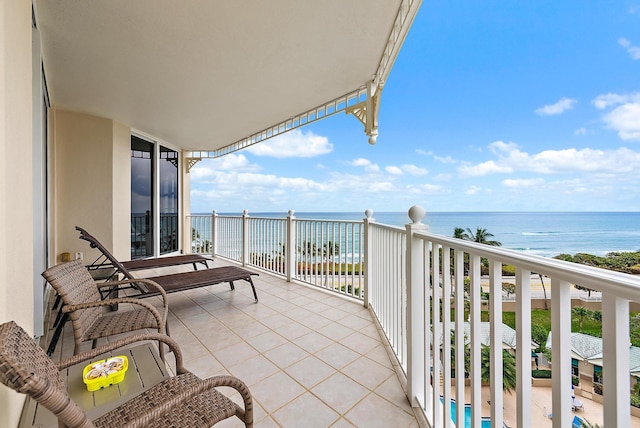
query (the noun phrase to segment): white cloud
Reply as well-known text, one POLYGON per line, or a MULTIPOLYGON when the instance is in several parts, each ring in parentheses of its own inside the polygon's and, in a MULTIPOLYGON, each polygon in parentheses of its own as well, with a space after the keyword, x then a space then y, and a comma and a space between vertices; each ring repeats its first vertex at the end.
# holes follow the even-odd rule
POLYGON ((623 140, 640 140, 640 103, 629 103, 618 107, 602 117, 608 127, 617 131, 619 137, 623 140))
POLYGON ((431 151, 427 151, 422 149, 417 149, 414 151, 418 154, 423 155, 431 155, 432 153, 431 151))
POLYGON ((532 172, 544 174, 571 173, 586 172, 611 173, 617 175, 621 173, 628 173, 640 168, 640 152, 622 148, 614 150, 578 149, 573 148, 560 150, 547 150, 533 154, 521 151, 515 143, 505 143, 501 141, 497 141, 489 145, 489 149, 498 158, 476 164, 472 164, 467 162, 458 169, 461 175, 475 177, 501 173, 532 172))
POLYGON ((196 163, 190 172, 191 180, 194 182, 205 182, 213 178, 222 171, 259 171, 260 167, 255 164, 251 164, 243 154, 232 153, 221 157, 210 159, 206 159, 200 162, 196 163))
POLYGON ((628 39, 624 38, 620 38, 618 41, 619 44, 626 49, 631 58, 635 60, 640 60, 640 47, 632 45, 630 41, 628 39))
POLYGON ((368 159, 362 158, 357 158, 359 159, 354 159, 354 160, 350 162, 350 165, 358 167, 361 166, 367 166, 371 165, 371 163, 368 159))
POLYGON ((459 167, 458 170, 462 175, 467 176, 481 176, 493 174, 498 173, 509 173, 513 172, 513 168, 508 165, 503 165, 490 159, 490 161, 488 161, 473 165, 469 164, 465 164, 459 167))
POLYGON ((449 193, 449 189, 439 185, 424 183, 425 184, 411 185, 407 186, 407 191, 412 194, 427 195, 437 195, 442 194, 449 193))
POLYGON ((480 193, 481 188, 476 186, 472 185, 465 190, 464 193, 468 195, 473 195, 478 193, 479 191, 480 193))
POLYGON ((365 171, 373 173, 379 172, 381 170, 380 169, 378 165, 373 163, 369 160, 365 158, 358 158, 346 164, 357 167, 364 167, 365 171))
POLYGON ((577 101, 566 97, 563 97, 558 101, 554 104, 546 105, 535 110, 535 113, 542 116, 556 115, 561 114, 567 110, 571 110, 577 101))
POLYGON ((502 181, 502 184, 507 187, 514 188, 534 188, 542 186, 545 182, 544 179, 538 178, 532 179, 506 179, 502 181))
POLYGON ((438 156, 434 156, 434 159, 444 164, 452 164, 457 162, 449 155, 445 157, 438 156))
POLYGON ((403 175, 403 170, 400 168, 396 166, 388 166, 384 169, 390 174, 395 175, 403 175))
POLYGON ((623 140, 640 140, 640 91, 635 93, 621 94, 610 93, 598 96, 592 101, 596 108, 603 110, 603 109, 614 108, 602 116, 603 121, 609 129, 612 129, 618 132, 618 136, 623 140))
POLYGON ((623 94, 609 93, 597 96, 592 102, 596 108, 602 110, 616 105, 628 103, 640 103, 640 92, 633 93, 623 94))
POLYGON ((586 128, 582 127, 574 131, 574 135, 582 136, 587 134, 587 132, 588 132, 586 128))
POLYGON ((428 174, 428 170, 424 168, 421 168, 415 165, 411 164, 406 164, 402 165, 402 170, 408 174, 416 176, 420 176, 428 174))
POLYGON ((300 129, 296 129, 248 147, 246 150, 251 153, 258 156, 266 156, 279 158, 300 157, 313 157, 330 153, 333 151, 333 146, 329 141, 327 137, 319 136, 310 131, 303 133, 300 129))

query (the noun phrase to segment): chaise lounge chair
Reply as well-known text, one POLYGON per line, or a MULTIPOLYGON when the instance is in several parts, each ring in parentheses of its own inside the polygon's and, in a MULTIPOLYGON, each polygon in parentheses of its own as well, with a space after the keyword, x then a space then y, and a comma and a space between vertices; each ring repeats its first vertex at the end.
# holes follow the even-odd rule
POLYGON ((573 411, 582 410, 584 411, 584 406, 583 402, 574 396, 572 396, 572 409, 573 411))
MULTIPOLYGON (((65 305, 60 310, 65 314, 58 327, 62 328, 67 316, 71 318, 73 327, 75 347, 74 354, 78 354, 81 343, 92 339, 94 349, 97 339, 119 334, 148 328, 155 329, 160 333, 166 333, 168 307, 167 296, 163 289, 152 281, 136 279, 135 281, 155 290, 157 294, 162 295, 163 305, 163 310, 161 314, 153 305, 135 298, 125 297, 104 300, 98 289, 106 285, 96 283, 79 259, 53 266, 41 274, 52 286, 65 305), (105 307, 123 303, 132 304, 138 308, 134 310, 105 313, 105 307)), ((132 280, 118 281, 119 285, 132 283, 132 280)), ((161 357, 163 355, 162 346, 160 346, 161 357)), ((113 286, 112 282, 109 287, 113 286)))
POLYGON ((209 427, 222 420, 236 416, 248 427, 253 427, 253 403, 249 388, 240 380, 231 376, 218 376, 202 380, 184 368, 181 353, 175 341, 167 336, 155 333, 130 336, 55 364, 26 332, 14 322, 0 323, 0 382, 16 391, 30 396, 56 416, 60 426, 91 428, 89 427, 209 427), (142 340, 157 340, 169 345, 175 356, 177 375, 163 381, 95 419, 91 421, 77 404, 70 398, 60 371, 73 365, 93 359, 99 355, 142 340), (244 409, 216 389, 221 386, 234 388, 240 395, 243 401, 244 409))
MULTIPOLYGON (((213 285, 226 282, 230 284, 231 291, 235 289, 234 281, 245 280, 251 285, 256 304, 258 299, 254 283, 253 282, 251 276, 257 274, 236 266, 225 266, 223 267, 211 268, 203 270, 196 270, 188 272, 164 275, 147 278, 158 284, 168 293, 213 285)), ((89 242, 92 247, 100 250, 103 255, 113 268, 127 279, 132 280, 136 278, 124 264, 118 260, 103 246, 92 236, 80 227, 75 227, 80 233, 80 238, 89 242)), ((131 287, 140 292, 134 297, 145 297, 154 296, 158 294, 157 290, 147 287, 143 282, 137 283, 131 280, 131 287)), ((185 256, 175 256, 178 257, 187 257, 185 256)), ((130 263, 138 262, 137 260, 130 263)))
MULTIPOLYGON (((200 264, 207 268, 209 267, 208 263, 211 259, 199 254, 188 254, 184 255, 162 257, 139 259, 121 262, 124 267, 130 271, 158 268, 189 264, 193 265, 194 270, 197 270, 198 265, 200 264)), ((110 280, 118 271, 113 266, 107 254, 111 253, 93 236, 81 227, 76 226, 76 230, 80 231, 80 239, 88 241, 91 248, 96 248, 102 253, 94 262, 86 267, 91 272, 107 271, 108 272, 104 277, 106 281, 110 280)))

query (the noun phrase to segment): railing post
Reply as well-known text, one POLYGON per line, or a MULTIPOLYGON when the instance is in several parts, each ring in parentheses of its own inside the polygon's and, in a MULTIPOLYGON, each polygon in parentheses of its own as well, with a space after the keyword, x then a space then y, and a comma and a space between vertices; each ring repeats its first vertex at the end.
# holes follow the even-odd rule
POLYGON ((552 380, 553 402, 552 406, 553 420, 553 428, 571 426, 571 380, 571 299, 569 283, 554 276, 551 280, 551 287, 552 303, 551 310, 552 332, 552 359, 553 363, 552 374, 552 380))
POLYGON ((602 296, 602 314, 603 360, 604 364, 603 371, 604 426, 623 427, 631 425, 629 406, 630 382, 629 368, 630 364, 629 344, 629 301, 605 291, 602 296))
POLYGON ((249 256, 249 217, 248 210, 244 209, 242 217, 242 247, 241 249, 242 253, 241 262, 244 267, 248 264, 249 256))
POLYGON ((296 237, 295 220, 294 211, 289 209, 286 224, 286 239, 284 251, 285 253, 285 269, 287 282, 291 282, 296 277, 297 265, 296 237))
POLYGON ((217 253, 217 226, 218 226, 217 222, 218 218, 217 211, 213 209, 211 219, 212 223, 212 227, 211 246, 210 244, 211 250, 211 255, 214 259, 217 253))
POLYGON ((424 259, 424 245, 422 240, 413 238, 413 233, 427 231, 428 227, 420 222, 425 215, 425 209, 419 206, 412 206, 409 211, 409 216, 413 223, 406 225, 406 243, 407 319, 407 345, 408 349, 407 362, 407 388, 410 402, 413 407, 426 406, 426 390, 429 385, 425 385, 426 375, 426 347, 425 338, 427 330, 425 309, 426 305, 425 294, 424 259))
POLYGON ((370 208, 365 211, 363 238, 364 240, 364 259, 363 264, 364 284, 364 292, 363 296, 365 309, 369 307, 369 282, 372 275, 372 267, 370 263, 372 255, 371 230, 371 223, 374 223, 373 212, 370 208))

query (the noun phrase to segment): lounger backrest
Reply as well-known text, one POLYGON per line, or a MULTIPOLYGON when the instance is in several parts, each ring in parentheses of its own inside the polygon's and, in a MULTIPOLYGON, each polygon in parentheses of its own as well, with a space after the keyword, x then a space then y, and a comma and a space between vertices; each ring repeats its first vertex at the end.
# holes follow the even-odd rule
MULTIPOLYGON (((101 297, 97 287, 93 279, 80 260, 75 260, 69 262, 58 264, 46 270, 42 275, 52 286, 60 296, 65 305, 72 305, 100 301, 101 297)), ((99 307, 85 309, 71 312, 69 315, 73 323, 74 331, 74 336, 81 337, 97 318, 101 316, 103 309, 99 307)))
POLYGON ((111 263, 118 271, 128 279, 133 279, 134 277, 122 264, 122 263, 115 258, 98 240, 81 227, 76 226, 76 230, 80 231, 80 238, 89 242, 91 248, 97 248, 111 263))

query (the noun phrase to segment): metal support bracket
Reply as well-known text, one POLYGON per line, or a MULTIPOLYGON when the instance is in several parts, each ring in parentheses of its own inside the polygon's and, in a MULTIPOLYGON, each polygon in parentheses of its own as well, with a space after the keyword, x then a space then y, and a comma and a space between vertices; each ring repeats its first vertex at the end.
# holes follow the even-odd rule
POLYGON ((369 136, 369 144, 373 145, 376 143, 378 135, 378 116, 380 99, 383 86, 383 82, 376 84, 372 81, 367 84, 367 96, 365 100, 347 108, 345 113, 354 115, 364 126, 364 131, 367 136, 369 136))
POLYGON ((187 173, 189 173, 192 167, 197 163, 203 159, 201 158, 193 158, 189 157, 191 158, 186 158, 187 164, 187 173))

